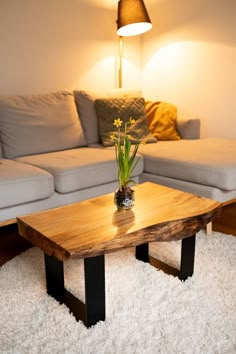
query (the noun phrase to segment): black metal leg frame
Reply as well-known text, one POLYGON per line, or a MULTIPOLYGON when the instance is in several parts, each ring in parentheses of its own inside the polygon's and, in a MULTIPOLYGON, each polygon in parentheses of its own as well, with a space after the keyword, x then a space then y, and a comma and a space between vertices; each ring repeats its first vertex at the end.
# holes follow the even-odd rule
MULTIPOLYGON (((99 321, 105 321, 105 270, 104 255, 84 259, 85 292, 85 304, 68 291, 64 286, 64 269, 63 262, 55 258, 55 257, 44 254, 45 258, 45 265, 46 279, 47 293, 53 297, 62 304, 63 303, 68 307, 77 320, 82 320, 87 327, 94 325, 99 321)), ((181 258, 180 271, 177 271, 180 279, 185 280, 193 274, 194 266, 195 240, 195 235, 182 240, 181 258)), ((136 246, 136 258, 145 262, 149 262, 148 243, 136 246)))
POLYGON ((64 288, 64 269, 63 262, 55 258, 55 257, 44 254, 45 258, 46 283, 47 289, 47 293, 53 297, 62 304, 63 303, 69 308, 77 320, 82 320, 87 327, 89 327, 97 323, 98 321, 105 320, 105 272, 104 255, 84 259, 85 292, 85 304, 64 288))
MULTIPOLYGON (((173 268, 175 272, 173 272, 173 273, 177 274, 180 280, 185 280, 189 277, 193 275, 194 268, 194 264, 195 248, 196 235, 194 235, 187 238, 182 239, 181 252, 181 256, 180 269, 178 272, 177 270, 173 268)), ((145 262, 149 262, 149 256, 148 243, 137 246, 136 247, 136 257, 137 259, 145 262)), ((173 267, 167 266, 171 269, 173 267)), ((165 263, 159 262, 160 263, 164 264, 165 263)))

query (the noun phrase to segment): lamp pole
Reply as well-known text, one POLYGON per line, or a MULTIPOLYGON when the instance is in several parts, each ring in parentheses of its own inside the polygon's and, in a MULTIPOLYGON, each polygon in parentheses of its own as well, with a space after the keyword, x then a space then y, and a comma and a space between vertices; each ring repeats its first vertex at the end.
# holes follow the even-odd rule
POLYGON ((121 36, 119 36, 119 54, 118 71, 118 87, 121 88, 122 88, 122 83, 123 85, 122 78, 122 66, 123 62, 122 64, 123 58, 123 37, 121 36))

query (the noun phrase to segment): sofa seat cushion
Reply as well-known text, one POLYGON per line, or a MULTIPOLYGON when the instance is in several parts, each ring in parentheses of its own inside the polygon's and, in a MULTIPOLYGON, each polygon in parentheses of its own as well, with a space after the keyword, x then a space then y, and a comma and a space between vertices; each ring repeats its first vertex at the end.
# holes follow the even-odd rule
POLYGON ((50 197, 54 192, 54 187, 53 178, 51 174, 36 167, 18 162, 10 160, 4 159, 0 159, 0 196, 1 194, 0 203, 0 208, 3 208, 21 204, 43 199, 50 197))
MULTIPOLYGON (((85 147, 87 148, 82 148, 67 150, 59 152, 35 155, 18 158, 17 161, 19 161, 37 166, 47 171, 54 176, 55 190, 60 193, 67 193, 78 190, 96 186, 111 182, 117 181, 117 165, 115 157, 115 152, 111 149, 91 148, 85 147)), ((141 159, 134 171, 133 176, 139 176, 143 170, 143 160, 141 159)))
POLYGON ((229 191, 236 188, 236 140, 231 140, 212 138, 207 139, 189 140, 169 141, 165 141, 154 144, 140 146, 140 152, 144 158, 144 172, 165 177, 168 177, 200 184, 204 185, 213 186, 223 190, 229 191))
POLYGON ((43 153, 53 151, 63 150, 87 145, 77 111, 73 94, 65 91, 45 94, 16 96, 0 97, 0 137, 2 142, 3 156, 7 158, 13 158, 21 156, 43 153))

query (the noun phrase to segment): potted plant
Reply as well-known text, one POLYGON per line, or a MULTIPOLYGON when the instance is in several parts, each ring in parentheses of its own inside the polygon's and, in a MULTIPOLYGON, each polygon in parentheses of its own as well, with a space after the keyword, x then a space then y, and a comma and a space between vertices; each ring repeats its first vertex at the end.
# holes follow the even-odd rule
POLYGON ((115 149, 118 172, 119 189, 115 193, 114 201, 116 205, 118 210, 127 210, 131 209, 134 205, 135 198, 134 194, 134 190, 130 188, 129 184, 133 183, 133 184, 137 183, 131 178, 132 173, 134 169, 138 163, 140 158, 136 156, 141 141, 139 138, 137 141, 132 147, 127 130, 129 126, 133 125, 135 123, 135 119, 131 118, 128 122, 124 124, 124 131, 121 131, 121 129, 123 122, 120 118, 114 119, 114 125, 116 126, 118 133, 111 135, 111 139, 115 142, 115 149))

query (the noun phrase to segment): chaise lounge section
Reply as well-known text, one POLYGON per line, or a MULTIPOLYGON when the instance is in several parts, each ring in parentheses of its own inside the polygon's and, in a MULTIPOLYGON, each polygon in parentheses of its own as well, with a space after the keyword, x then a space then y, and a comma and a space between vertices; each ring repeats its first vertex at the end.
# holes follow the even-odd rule
POLYGON ((153 182, 208 198, 217 200, 222 202, 226 202, 236 198, 236 142, 232 140, 211 138, 205 139, 187 140, 158 142, 158 150, 152 144, 141 147, 140 152, 144 159, 144 171, 140 178, 140 182, 149 181, 153 182))

